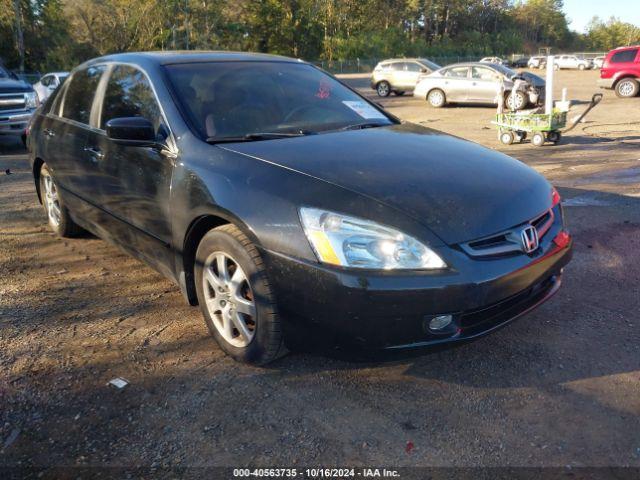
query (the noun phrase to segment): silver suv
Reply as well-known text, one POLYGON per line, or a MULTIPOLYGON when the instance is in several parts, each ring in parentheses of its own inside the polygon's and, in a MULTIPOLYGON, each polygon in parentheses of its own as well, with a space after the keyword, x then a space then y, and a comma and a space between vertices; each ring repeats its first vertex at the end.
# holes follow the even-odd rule
POLYGON ((392 92, 398 95, 402 95, 407 91, 413 91, 421 76, 430 74, 442 67, 427 59, 421 58, 404 58, 402 59, 390 59, 379 62, 373 71, 371 79, 371 88, 377 91, 379 97, 387 97, 392 92))

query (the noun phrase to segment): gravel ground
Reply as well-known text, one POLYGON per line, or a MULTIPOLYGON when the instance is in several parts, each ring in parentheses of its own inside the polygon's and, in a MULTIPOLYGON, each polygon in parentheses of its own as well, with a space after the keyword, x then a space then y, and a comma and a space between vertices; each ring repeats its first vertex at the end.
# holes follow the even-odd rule
MULTIPOLYGON (((369 363, 355 362, 304 352, 291 354, 264 369, 240 365, 227 358, 208 335, 198 309, 186 306, 176 286, 98 238, 58 239, 49 231, 36 197, 24 152, 12 141, 0 138, 0 305, 0 468, 21 466, 160 467, 231 466, 482 466, 541 467, 640 466, 640 253, 640 98, 623 101, 606 91, 604 100, 558 147, 501 146, 489 122, 494 110, 483 106, 430 109, 423 100, 394 96, 381 102, 400 117, 501 149, 541 171, 560 188, 575 243, 575 258, 566 270, 564 287, 550 302, 497 333, 465 346, 416 357, 369 363), (124 377, 131 383, 121 391, 106 385, 113 377, 124 377)), ((595 90, 596 72, 558 72, 558 87, 569 86, 569 97, 585 103, 595 90)), ((346 80, 370 96, 366 78, 355 76, 346 80)), ((586 105, 580 102, 570 116, 586 105)))

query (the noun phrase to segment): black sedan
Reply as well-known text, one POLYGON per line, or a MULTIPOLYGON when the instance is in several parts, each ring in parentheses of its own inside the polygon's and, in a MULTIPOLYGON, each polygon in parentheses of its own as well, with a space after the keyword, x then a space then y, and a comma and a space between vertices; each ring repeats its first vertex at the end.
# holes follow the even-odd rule
POLYGON ((199 304, 208 327, 220 346, 237 360, 261 364, 274 360, 299 339, 327 339, 336 344, 381 349, 417 347, 468 340, 496 329, 547 300, 560 286, 562 270, 571 257, 571 239, 564 227, 559 195, 543 177, 516 160, 459 138, 400 121, 311 64, 283 57, 235 53, 138 53, 101 57, 79 66, 34 117, 28 142, 36 189, 55 233, 72 237, 84 229, 118 245, 175 281, 191 305, 199 304))

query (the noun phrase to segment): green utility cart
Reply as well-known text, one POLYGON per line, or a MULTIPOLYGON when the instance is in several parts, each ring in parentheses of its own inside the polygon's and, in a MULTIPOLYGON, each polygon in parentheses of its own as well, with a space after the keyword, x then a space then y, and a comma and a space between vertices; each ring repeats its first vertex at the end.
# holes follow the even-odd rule
POLYGON ((546 141, 556 144, 560 141, 561 135, 560 130, 566 126, 567 112, 555 111, 551 114, 537 113, 513 112, 497 114, 495 120, 491 122, 498 127, 498 138, 504 145, 509 145, 515 142, 523 142, 526 138, 528 134, 531 134, 531 143, 536 146, 542 146, 546 141))

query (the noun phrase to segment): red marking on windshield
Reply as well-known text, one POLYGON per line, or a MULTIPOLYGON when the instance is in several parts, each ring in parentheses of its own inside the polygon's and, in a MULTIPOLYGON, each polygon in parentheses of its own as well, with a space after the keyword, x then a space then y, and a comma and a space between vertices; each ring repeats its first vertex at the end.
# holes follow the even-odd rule
POLYGON ((314 95, 317 97, 321 99, 326 99, 330 97, 331 93, 331 85, 325 80, 321 80, 319 85, 318 92, 314 95))

